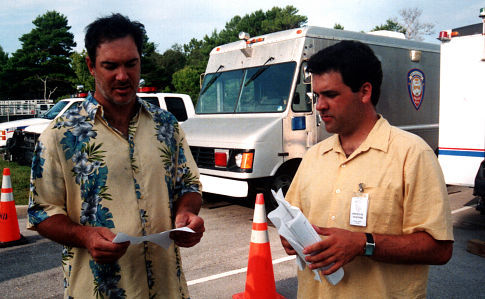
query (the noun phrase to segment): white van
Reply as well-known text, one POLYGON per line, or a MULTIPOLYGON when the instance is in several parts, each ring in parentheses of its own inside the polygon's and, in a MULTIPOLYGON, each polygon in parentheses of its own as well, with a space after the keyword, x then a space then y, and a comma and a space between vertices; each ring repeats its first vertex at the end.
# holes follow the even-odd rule
MULTIPOLYGON (((483 83, 485 76, 485 32, 483 22, 471 25, 440 32, 441 48, 440 114, 439 145, 439 161, 447 184, 475 187, 474 194, 480 197, 477 208, 485 215, 485 105, 483 87, 483 83)), ((485 9, 481 8, 480 15, 485 20, 485 9)))

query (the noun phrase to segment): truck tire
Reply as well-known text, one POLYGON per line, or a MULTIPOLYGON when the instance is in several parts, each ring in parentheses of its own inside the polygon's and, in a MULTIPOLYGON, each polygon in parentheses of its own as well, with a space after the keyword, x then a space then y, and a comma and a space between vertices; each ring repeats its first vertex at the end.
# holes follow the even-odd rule
POLYGON ((266 190, 265 199, 265 204, 266 214, 272 211, 279 206, 275 199, 271 191, 273 189, 276 193, 280 188, 285 196, 290 186, 295 173, 291 171, 285 171, 278 174, 273 178, 271 183, 269 189, 266 190))

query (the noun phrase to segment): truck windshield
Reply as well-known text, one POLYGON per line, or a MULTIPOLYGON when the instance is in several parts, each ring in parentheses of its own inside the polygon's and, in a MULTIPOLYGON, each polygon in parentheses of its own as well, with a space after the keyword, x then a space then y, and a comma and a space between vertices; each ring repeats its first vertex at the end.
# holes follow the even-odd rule
POLYGON ((55 104, 52 108, 43 115, 42 118, 53 120, 60 112, 69 102, 67 101, 59 101, 59 102, 55 104))
POLYGON ((238 113, 280 112, 285 110, 287 106, 292 82, 296 65, 295 61, 286 63, 271 65, 266 65, 258 67, 206 74, 203 83, 196 108, 196 114, 238 113))

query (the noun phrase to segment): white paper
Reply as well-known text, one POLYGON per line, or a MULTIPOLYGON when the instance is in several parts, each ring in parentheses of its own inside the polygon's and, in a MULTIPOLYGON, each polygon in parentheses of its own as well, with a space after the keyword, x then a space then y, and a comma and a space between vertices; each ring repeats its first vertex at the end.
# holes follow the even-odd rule
MULTIPOLYGON (((278 204, 277 208, 268 214, 268 217, 276 227, 278 229, 278 233, 286 239, 297 253, 297 263, 301 271, 309 263, 305 261, 305 256, 303 253, 303 249, 308 246, 322 240, 302 212, 296 207, 292 206, 285 200, 281 190, 281 189, 276 193, 272 190, 273 195, 278 204)), ((326 280, 333 285, 335 285, 344 277, 344 271, 340 267, 337 271, 329 275, 325 275, 326 280)), ((314 269, 314 279, 322 282, 318 271, 327 269, 328 267, 323 268, 314 269)))
POLYGON ((155 243, 160 246, 166 249, 171 245, 172 241, 169 235, 171 231, 183 231, 192 233, 196 233, 193 230, 187 227, 181 227, 183 228, 178 228, 166 231, 145 236, 131 236, 124 233, 120 232, 116 235, 112 242, 115 243, 120 243, 128 241, 132 244, 137 244, 141 243, 145 241, 149 241, 155 243))

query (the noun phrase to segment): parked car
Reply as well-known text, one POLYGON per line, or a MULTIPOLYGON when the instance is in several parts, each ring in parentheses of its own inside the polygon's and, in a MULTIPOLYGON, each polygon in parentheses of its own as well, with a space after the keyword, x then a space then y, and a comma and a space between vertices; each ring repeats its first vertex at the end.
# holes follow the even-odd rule
MULTIPOLYGON (((40 135, 48 126, 50 122, 60 116, 71 106, 75 103, 81 103, 85 98, 62 100, 46 113, 47 118, 43 118, 42 121, 33 122, 23 126, 11 129, 11 136, 6 143, 4 156, 6 160, 14 161, 24 165, 30 164, 37 139, 40 135), (64 109, 60 109, 59 103, 62 103, 64 109)), ((180 124, 195 114, 194 107, 190 96, 183 94, 171 93, 141 92, 136 95, 146 101, 170 112, 175 116, 180 124)), ((145 89, 141 88, 140 91, 148 91, 145 89)))

